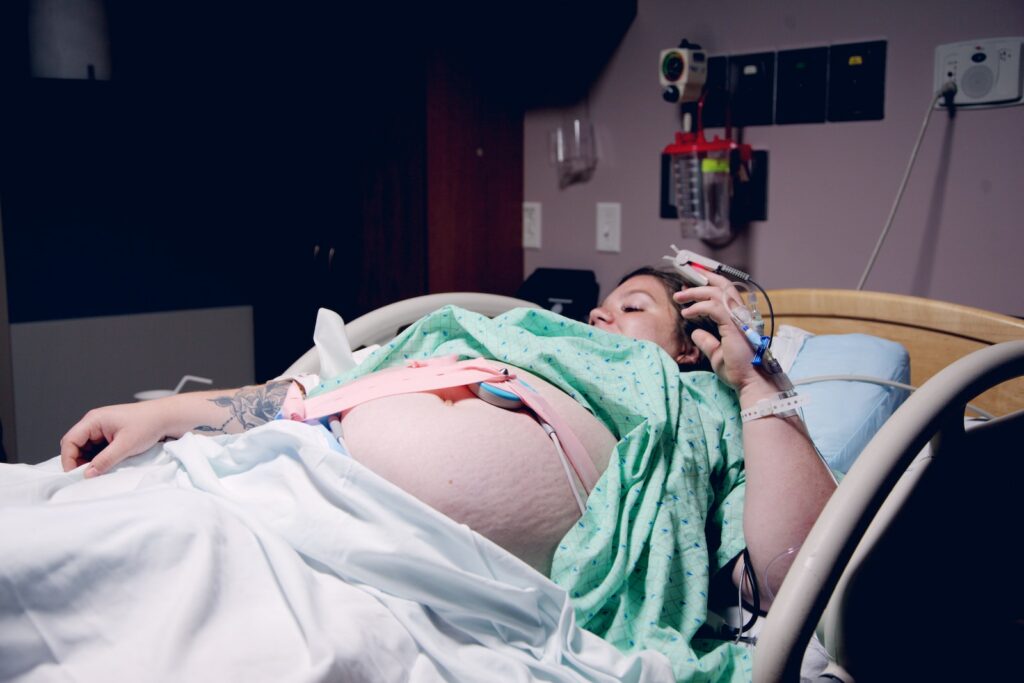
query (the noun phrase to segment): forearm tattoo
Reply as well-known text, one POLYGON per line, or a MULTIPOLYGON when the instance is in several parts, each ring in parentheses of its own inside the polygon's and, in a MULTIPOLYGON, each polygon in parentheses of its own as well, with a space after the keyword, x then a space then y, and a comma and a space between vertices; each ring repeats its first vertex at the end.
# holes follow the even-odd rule
POLYGON ((286 381, 273 381, 263 385, 240 388, 234 395, 208 399, 216 405, 228 409, 230 417, 221 425, 197 425, 193 431, 226 434, 234 420, 244 431, 273 420, 276 416, 286 396, 291 381, 286 381))

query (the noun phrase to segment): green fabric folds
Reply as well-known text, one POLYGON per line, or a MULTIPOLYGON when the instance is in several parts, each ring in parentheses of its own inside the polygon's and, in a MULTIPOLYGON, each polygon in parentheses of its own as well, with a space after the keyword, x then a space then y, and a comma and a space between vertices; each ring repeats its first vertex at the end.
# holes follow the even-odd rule
POLYGON ((315 395, 370 372, 410 360, 450 354, 499 360, 535 373, 576 399, 606 425, 618 440, 614 454, 587 502, 586 512, 562 541, 554 557, 551 579, 571 595, 579 624, 626 651, 656 649, 672 661, 677 680, 750 680, 752 655, 745 647, 720 641, 694 638, 706 618, 710 577, 744 549, 742 529, 744 478, 739 411, 735 393, 710 372, 679 373, 674 361, 657 345, 611 334, 543 310, 517 309, 492 319, 459 308, 446 307, 420 320, 345 376, 326 380, 310 394, 315 395))

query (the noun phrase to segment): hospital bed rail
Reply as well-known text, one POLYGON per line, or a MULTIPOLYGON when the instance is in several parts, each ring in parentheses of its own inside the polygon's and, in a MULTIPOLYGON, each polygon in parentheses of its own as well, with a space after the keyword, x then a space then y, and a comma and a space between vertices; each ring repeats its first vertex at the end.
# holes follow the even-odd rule
MULTIPOLYGON (((424 295, 392 303, 367 313, 345 324, 345 335, 352 350, 389 341, 410 323, 446 305, 454 305, 486 316, 493 317, 514 308, 540 308, 536 303, 508 296, 475 292, 449 292, 424 295)), ((320 369, 317 349, 314 345, 282 373, 280 377, 288 377, 306 373, 318 373, 320 369)))
MULTIPOLYGON (((895 520, 929 466, 944 459, 963 458, 995 443, 1010 445, 1011 454, 1021 455, 1019 445, 1024 434, 1024 410, 1019 410, 966 431, 963 414, 966 403, 985 390, 1007 380, 1024 375, 1024 341, 1008 341, 978 350, 958 360, 931 378, 900 407, 867 446, 828 503, 798 553, 771 608, 758 641, 754 663, 754 683, 798 680, 803 654, 815 628, 832 660, 825 672, 833 680, 854 681, 857 661, 848 661, 853 641, 866 636, 848 617, 849 609, 872 588, 869 581, 855 587, 857 572, 895 520), (930 453, 919 456, 925 446, 930 444, 930 453)), ((912 653, 908 656, 937 658, 934 666, 954 665, 959 652, 912 653)), ((963 624, 918 624, 912 609, 905 618, 914 628, 963 628, 963 624)), ((892 618, 899 606, 889 606, 875 618, 892 618)), ((859 647, 861 657, 872 650, 859 647)), ((944 601, 945 593, 934 597, 944 601)), ((996 559, 994 570, 1002 563, 996 559)))

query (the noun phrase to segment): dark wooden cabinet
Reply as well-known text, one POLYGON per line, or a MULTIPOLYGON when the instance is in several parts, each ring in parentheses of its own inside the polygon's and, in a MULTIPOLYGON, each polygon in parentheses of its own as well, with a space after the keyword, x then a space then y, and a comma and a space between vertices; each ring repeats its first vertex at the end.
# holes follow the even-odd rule
POLYGON ((301 245, 296 260, 290 260, 283 270, 308 288, 298 302, 294 290, 269 293, 256 305, 257 378, 272 376, 308 347, 316 308, 321 306, 333 309, 349 320, 382 305, 421 294, 451 291, 478 291, 512 295, 522 282, 521 207, 523 189, 523 106, 495 90, 464 51, 409 35, 404 42, 365 44, 357 84, 342 86, 346 94, 323 106, 334 114, 316 123, 312 129, 338 127, 339 134, 322 136, 319 143, 331 149, 321 161, 292 180, 300 185, 315 184, 315 192, 294 191, 317 205, 307 209, 310 223, 293 225, 293 240, 301 245))
POLYGON ((242 304, 253 305, 257 381, 275 376, 310 345, 316 309, 326 305, 350 319, 390 302, 421 294, 463 289, 513 295, 523 279, 520 214, 523 197, 523 118, 525 107, 583 93, 635 15, 635 0, 594 8, 582 2, 514 6, 381 4, 361 9, 327 3, 311 8, 159 0, 147 3, 108 1, 113 78, 110 82, 44 81, 29 76, 23 16, 3 24, 6 61, 0 73, 6 105, 0 119, 0 176, 11 322, 242 304))

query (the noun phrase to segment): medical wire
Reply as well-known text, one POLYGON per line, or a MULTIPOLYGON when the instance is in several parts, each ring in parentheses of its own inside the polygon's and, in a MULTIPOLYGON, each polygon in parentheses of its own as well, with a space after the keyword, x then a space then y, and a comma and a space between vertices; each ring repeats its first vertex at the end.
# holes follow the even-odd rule
POLYGON ((900 203, 923 138, 936 103, 949 92, 956 93, 957 87, 954 81, 947 81, 934 96, 930 102, 917 138, 912 150, 910 158, 889 214, 885 224, 857 287, 858 291, 862 290, 876 260, 885 239, 891 227, 897 210, 900 203))
POLYGON ((566 456, 555 431, 549 424, 541 421, 541 425, 552 441, 558 453, 561 464, 568 480, 574 497, 582 516, 586 509, 585 503, 579 493, 573 473, 570 469, 566 456))
MULTIPOLYGON (((824 375, 805 378, 800 379, 793 382, 794 385, 799 385, 829 381, 853 381, 876 384, 886 386, 892 386, 913 392, 919 389, 915 386, 891 380, 867 376, 842 374, 840 375, 824 375)), ((969 403, 964 406, 986 420, 994 420, 995 416, 978 407, 969 403)))
POLYGON ((344 444, 344 436, 341 422, 338 415, 333 415, 328 418, 328 422, 329 428, 332 434, 340 443, 344 444))
MULTIPOLYGON (((740 642, 743 633, 749 631, 757 621, 760 616, 760 592, 757 583, 756 575, 753 568, 748 548, 744 548, 742 554, 744 563, 743 574, 743 579, 749 583, 750 587, 752 602, 751 616, 749 620, 739 628, 736 634, 736 642, 740 642)), ((742 609, 744 602, 742 592, 743 580, 740 580, 738 587, 738 603, 742 614, 742 609)), ((756 638, 752 641, 756 644, 756 638)))
POLYGON ((769 331, 767 336, 769 337, 769 349, 771 345, 774 338, 775 325, 774 310, 771 300, 767 293, 757 282, 749 278, 747 281, 759 290, 765 301, 768 308, 769 318, 769 331))
POLYGON ((815 443, 806 424, 802 409, 798 409, 799 419, 797 422, 798 428, 811 445, 819 459, 820 463, 824 466, 826 471, 833 483, 838 486, 839 481, 824 455, 815 443))
MULTIPOLYGON (((581 515, 585 513, 586 505, 578 490, 577 481, 569 464, 568 458, 561 444, 554 427, 542 419, 535 411, 531 411, 532 416, 550 438, 555 448, 572 493, 581 515)), ((488 383, 479 383, 470 386, 470 390, 478 397, 490 404, 508 410, 518 410, 525 405, 521 397, 517 397, 501 390, 488 383), (500 395, 505 393, 508 399, 500 395)), ((507 376, 509 373, 507 368, 502 368, 501 373, 507 376)), ((518 379, 517 383, 530 388, 524 381, 518 379)))
MULTIPOLYGON (((761 342, 757 335, 749 326, 750 310, 744 305, 734 306, 728 297, 726 291, 722 289, 721 294, 723 304, 735 325, 741 330, 748 341, 755 349, 759 348, 761 342), (742 309, 743 315, 738 314, 735 309, 742 309)), ((777 360, 771 357, 770 351, 765 350, 764 355, 764 363, 762 367, 775 367, 775 372, 766 372, 780 390, 780 395, 792 395, 785 392, 794 391, 795 386, 788 376, 782 369, 777 360)), ((802 409, 795 412, 798 419, 795 424, 798 429, 812 446, 821 463, 834 483, 839 483, 827 460, 815 443, 806 425, 802 409)))
MULTIPOLYGON (((767 293, 758 283, 748 276, 744 280, 731 282, 733 287, 745 293, 749 298, 752 293, 748 283, 754 286, 760 292, 766 303, 768 308, 769 330, 767 336, 769 340, 768 345, 770 349, 774 337, 775 323, 773 306, 770 298, 767 293)), ((728 302, 728 301, 723 292, 723 301, 728 302)))

